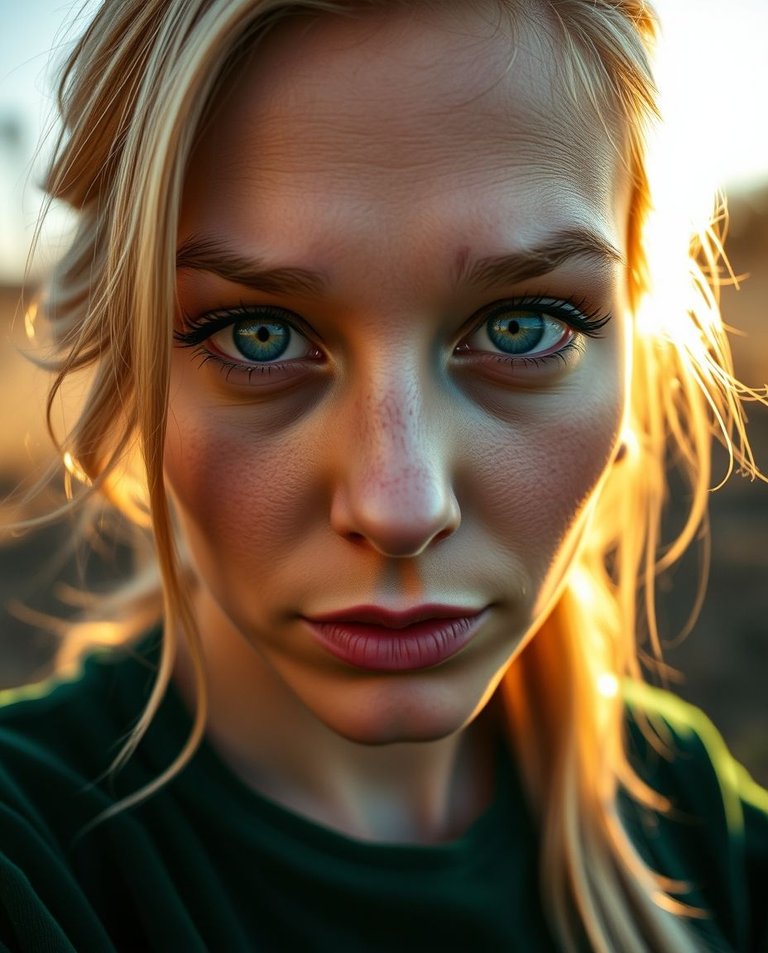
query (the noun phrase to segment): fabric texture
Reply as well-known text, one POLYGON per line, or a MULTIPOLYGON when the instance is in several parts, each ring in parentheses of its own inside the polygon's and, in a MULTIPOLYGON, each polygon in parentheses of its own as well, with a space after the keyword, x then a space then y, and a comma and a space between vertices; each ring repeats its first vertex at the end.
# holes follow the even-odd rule
MULTIPOLYGON (((134 648, 90 655, 78 680, 61 683, 43 697, 10 700, 0 708, 0 949, 30 953, 107 953, 129 951, 238 953, 248 951, 457 951, 556 950, 537 892, 537 837, 513 760, 500 745, 495 801, 459 840, 436 845, 376 844, 356 840, 292 812, 252 790, 229 769, 206 740, 179 776, 146 802, 105 822, 77 841, 74 835, 97 813, 157 777, 179 753, 191 729, 191 716, 172 684, 149 731, 113 785, 100 779, 135 723, 151 691, 161 635, 155 631, 134 648)), ((659 690, 627 692, 629 743, 633 761, 648 783, 676 800, 675 819, 659 817, 622 795, 620 811, 641 855, 660 872, 692 882, 685 902, 706 908, 709 917, 695 921, 702 949, 768 953, 768 797, 730 757, 719 735, 700 711, 659 690), (671 734, 676 756, 669 761, 649 744, 636 719, 637 710, 659 713, 671 734)))

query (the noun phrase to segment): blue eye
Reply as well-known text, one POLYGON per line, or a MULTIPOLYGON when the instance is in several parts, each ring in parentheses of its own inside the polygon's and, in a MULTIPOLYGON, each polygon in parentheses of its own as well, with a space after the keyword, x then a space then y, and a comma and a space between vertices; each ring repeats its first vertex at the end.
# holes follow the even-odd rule
POLYGON ((261 320, 255 318, 238 321, 211 338, 223 352, 232 357, 243 357, 255 362, 275 360, 284 355, 291 342, 292 333, 290 328, 285 322, 279 321, 261 320), (228 353, 228 346, 234 350, 239 353, 228 353))
POLYGON ((572 335, 568 327, 561 321, 549 315, 525 310, 514 310, 505 307, 494 310, 468 340, 474 349, 483 350, 498 350, 512 357, 538 356, 565 342, 572 335))
MULTIPOLYGON (((261 364, 268 368, 279 359, 287 361, 298 360, 312 356, 313 348, 305 336, 284 316, 287 312, 282 309, 261 306, 213 312, 196 321, 188 320, 189 330, 175 332, 175 340, 182 346, 196 346, 208 342, 221 358, 240 363, 249 362, 257 369, 261 364)), ((209 352, 210 357, 215 358, 215 353, 209 352)))
POLYGON ((496 346, 505 351, 514 354, 522 354, 530 352, 546 337, 547 325, 542 315, 514 312, 488 320, 484 326, 489 338, 496 346))
MULTIPOLYGON (((254 374, 267 374, 285 378, 296 377, 324 363, 325 356, 311 340, 312 332, 297 330, 305 327, 304 318, 286 309, 269 305, 244 306, 210 312, 198 318, 185 317, 185 328, 174 331, 174 338, 178 346, 193 347, 204 363, 211 361, 218 364, 229 380, 230 374, 244 372, 249 383, 254 374)), ((475 314, 475 330, 455 350, 453 354, 477 356, 517 368, 560 360, 565 363, 567 352, 584 350, 583 337, 598 337, 611 316, 584 312, 581 306, 564 300, 545 297, 525 297, 494 302, 475 314)))

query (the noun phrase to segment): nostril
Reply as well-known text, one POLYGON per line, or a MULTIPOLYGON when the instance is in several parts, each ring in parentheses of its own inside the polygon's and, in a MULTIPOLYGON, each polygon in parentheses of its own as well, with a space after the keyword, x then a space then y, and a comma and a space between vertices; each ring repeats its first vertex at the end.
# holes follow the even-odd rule
POLYGON ((333 496, 330 514, 330 527, 337 536, 359 547, 370 546, 383 555, 398 557, 413 557, 454 533, 462 522, 458 502, 452 493, 427 492, 410 497, 405 492, 379 494, 368 485, 356 485, 352 487, 338 486, 333 496))

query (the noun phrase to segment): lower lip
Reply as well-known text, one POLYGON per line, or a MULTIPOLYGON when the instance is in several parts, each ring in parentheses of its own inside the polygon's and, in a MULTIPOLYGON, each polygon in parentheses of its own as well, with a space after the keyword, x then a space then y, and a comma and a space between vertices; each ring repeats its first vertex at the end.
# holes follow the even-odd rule
POLYGON ((456 654, 473 639, 488 612, 484 611, 472 617, 427 620, 399 629, 367 624, 334 622, 315 622, 305 619, 314 636, 326 650, 338 658, 358 668, 375 671, 413 671, 432 667, 456 654))

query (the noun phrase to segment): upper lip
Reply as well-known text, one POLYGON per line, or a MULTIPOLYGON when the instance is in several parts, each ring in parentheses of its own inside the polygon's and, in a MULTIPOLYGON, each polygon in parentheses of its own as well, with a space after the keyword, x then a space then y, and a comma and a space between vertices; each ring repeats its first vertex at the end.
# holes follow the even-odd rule
POLYGON ((426 604, 403 610, 393 610, 371 605, 361 605, 325 614, 306 617, 312 622, 353 622, 373 624, 398 629, 424 620, 442 618, 464 618, 479 614, 483 608, 438 604, 426 604))

